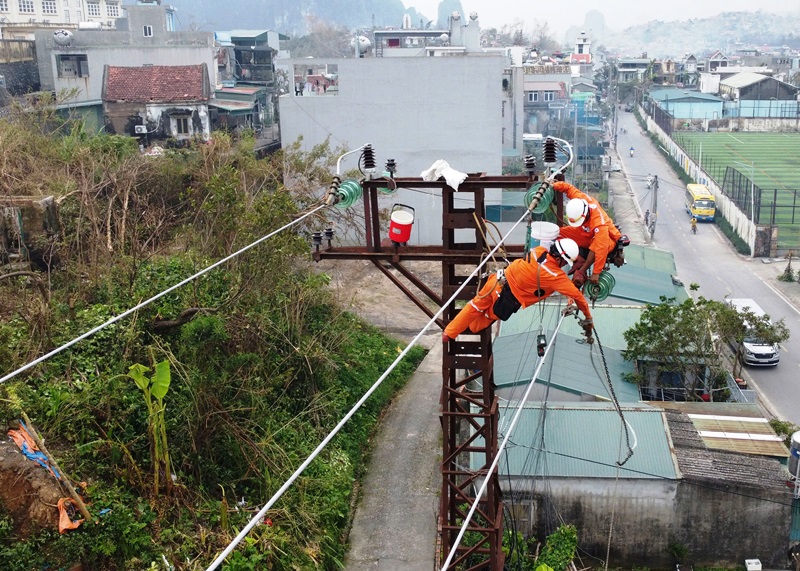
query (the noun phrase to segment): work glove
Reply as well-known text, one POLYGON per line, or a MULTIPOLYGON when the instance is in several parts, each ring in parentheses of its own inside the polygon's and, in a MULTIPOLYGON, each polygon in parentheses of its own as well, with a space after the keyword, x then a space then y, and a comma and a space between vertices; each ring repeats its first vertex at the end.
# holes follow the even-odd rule
POLYGON ((593 321, 591 318, 587 318, 579 321, 580 326, 583 328, 584 334, 587 338, 591 338, 593 329, 593 321))
POLYGON ((579 288, 583 286, 586 281, 586 273, 582 270, 576 270, 573 275, 572 280, 575 286, 579 288))
POLYGON ((589 276, 589 280, 592 284, 596 285, 599 284, 599 280, 600 274, 598 273, 593 273, 589 276))
POLYGON ((443 333, 442 336, 442 342, 445 343, 452 341, 452 339, 445 333, 443 333))
POLYGON ((562 310, 561 315, 563 316, 567 316, 575 314, 577 307, 575 303, 572 299, 569 299, 568 303, 566 308, 562 310))
POLYGON ((572 265, 571 269, 569 270, 568 275, 571 275, 576 272, 580 268, 582 268, 585 262, 585 258, 584 257, 579 255, 575 260, 572 265))
POLYGON ((559 173, 555 175, 554 176, 554 180, 558 182, 566 181, 565 180, 565 176, 563 173, 559 173))

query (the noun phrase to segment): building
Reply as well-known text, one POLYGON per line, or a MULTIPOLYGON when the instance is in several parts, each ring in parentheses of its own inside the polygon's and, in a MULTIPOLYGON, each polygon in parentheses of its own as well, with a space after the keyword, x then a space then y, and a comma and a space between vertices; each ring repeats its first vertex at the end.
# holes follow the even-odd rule
POLYGON ((734 117, 752 118, 761 117, 770 118, 775 117, 796 119, 800 113, 800 104, 797 99, 800 89, 790 84, 768 76, 750 72, 743 72, 720 81, 720 95, 731 103, 726 103, 727 115, 734 117))
POLYGON ((624 83, 641 82, 644 78, 646 72, 650 66, 651 62, 648 58, 620 58, 617 62, 617 78, 620 83, 624 83))
POLYGON ((719 119, 723 117, 723 99, 719 96, 692 90, 677 88, 662 87, 651 89, 648 95, 654 107, 666 113, 676 120, 688 120, 695 119, 702 120, 719 119))
POLYGON ((582 332, 575 318, 566 318, 555 336, 553 332, 563 308, 556 300, 522 309, 502 324, 493 345, 496 390, 501 404, 499 423, 503 439, 519 410, 517 424, 499 466, 504 503, 515 515, 517 530, 529 537, 543 538, 562 523, 576 524, 582 552, 620 567, 666 568, 674 565, 673 546, 681 546, 693 564, 705 566, 729 566, 757 555, 765 565, 783 566, 793 521, 791 491, 786 485, 788 451, 754 403, 659 402, 643 400, 639 386, 625 380, 633 365, 623 359, 624 332, 637 322, 645 303, 659 303, 662 296, 686 300, 688 294, 675 278, 675 263, 670 253, 640 246, 627 246, 627 265, 612 271, 617 281, 609 297, 596 305, 592 312, 600 336, 593 346, 582 343, 582 332), (541 368, 534 349, 543 334, 550 354, 541 368), (534 384, 524 405, 520 403, 535 372, 534 384))
POLYGON ((217 67, 214 55, 212 34, 208 32, 174 32, 173 14, 170 7, 153 4, 123 6, 125 17, 118 19, 116 30, 95 29, 59 30, 54 33, 48 30, 40 30, 35 33, 37 55, 41 89, 58 93, 70 93, 68 105, 100 106, 106 66, 118 66, 122 61, 128 67, 176 65, 205 65, 211 75, 210 82, 215 85, 217 67))
POLYGON ((123 16, 122 0, 0 0, 0 39, 33 40, 36 32, 42 30, 54 31, 62 28, 76 30, 81 26, 92 29, 114 29, 117 20, 123 16))
POLYGON ((190 66, 161 66, 119 67, 107 66, 104 72, 103 101, 107 132, 144 137, 144 144, 151 139, 174 139, 179 145, 195 139, 206 141, 210 136, 210 127, 208 103, 212 94, 207 65, 202 64, 190 66))

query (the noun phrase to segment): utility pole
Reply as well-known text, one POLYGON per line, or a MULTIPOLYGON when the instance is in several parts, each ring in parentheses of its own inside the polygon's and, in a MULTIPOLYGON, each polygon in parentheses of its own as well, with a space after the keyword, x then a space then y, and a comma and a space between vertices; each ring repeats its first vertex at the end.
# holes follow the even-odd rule
POLYGON ((659 184, 658 175, 654 175, 654 179, 652 185, 653 191, 652 202, 652 206, 650 220, 650 231, 651 239, 654 234, 657 220, 658 216, 657 206, 658 202, 658 194, 659 184))
MULTIPOLYGON (((441 406, 442 448, 440 509, 438 519, 439 537, 436 548, 437 567, 443 564, 453 547, 470 506, 478 500, 475 516, 469 524, 470 545, 459 544, 447 571, 463 568, 501 571, 505 563, 502 549, 503 527, 503 506, 497 467, 490 474, 489 469, 497 456, 498 440, 499 401, 494 393, 492 344, 490 328, 475 336, 465 336, 447 343, 443 356, 441 406), (491 481, 481 499, 474 496, 485 478, 491 481)), ((487 233, 482 226, 486 216, 485 189, 529 189, 535 180, 533 173, 526 176, 489 176, 471 173, 458 187, 458 197, 472 196, 469 208, 456 208, 455 191, 444 180, 426 181, 420 178, 394 178, 395 187, 440 190, 442 202, 442 246, 385 246, 382 242, 378 203, 379 189, 388 186, 385 178, 362 181, 366 246, 338 247, 332 245, 333 230, 326 231, 327 245, 319 232, 314 237, 313 259, 352 259, 369 260, 430 318, 436 314, 386 266, 391 266, 439 308, 466 282, 470 285, 459 293, 457 300, 471 300, 479 279, 463 273, 463 267, 478 267, 489 247, 485 240, 487 233), (442 266, 442 292, 440 297, 403 263, 414 260, 439 261, 442 266)), ((441 328, 459 312, 453 300, 437 323, 441 328)), ((522 245, 504 245, 508 258, 519 258, 524 254, 522 245)))

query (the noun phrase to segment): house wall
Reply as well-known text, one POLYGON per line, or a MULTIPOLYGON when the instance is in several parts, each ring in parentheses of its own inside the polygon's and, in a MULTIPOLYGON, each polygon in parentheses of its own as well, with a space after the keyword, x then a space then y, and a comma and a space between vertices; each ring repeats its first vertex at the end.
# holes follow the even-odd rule
POLYGON ((134 125, 143 124, 148 127, 148 138, 162 138, 189 139, 195 136, 202 137, 205 141, 210 135, 210 120, 206 104, 149 104, 132 102, 106 103, 105 108, 105 115, 114 133, 135 136, 134 125), (171 123, 171 116, 176 113, 180 113, 191 116, 192 133, 181 137, 175 132, 171 123))
MULTIPOLYGON (((288 146, 302 136, 301 148, 306 151, 329 138, 332 145, 344 145, 351 150, 370 142, 375 150, 379 175, 387 158, 395 159, 398 167, 397 176, 417 177, 439 159, 447 161, 453 169, 468 173, 483 172, 499 176, 502 166, 502 80, 507 58, 493 55, 477 57, 334 59, 323 62, 338 65, 338 95, 316 96, 294 96, 294 89, 279 98, 280 127, 284 146, 288 146)), ((441 199, 438 192, 399 189, 394 195, 382 198, 382 207, 397 202, 409 205, 416 209, 416 219, 409 244, 441 244, 441 199)), ((280 64, 292 72, 295 64, 307 64, 307 60, 282 60, 280 64)), ((487 191, 488 203, 501 204, 500 191, 487 191)), ((357 155, 343 160, 342 171, 355 168, 357 155)), ((519 228, 518 244, 522 242, 523 228, 519 228)))
MULTIPOLYGON (((42 89, 56 91, 78 89, 78 94, 74 101, 79 102, 102 99, 104 65, 137 67, 145 65, 188 65, 207 64, 212 85, 216 84, 217 63, 213 53, 213 34, 209 32, 167 32, 163 10, 152 7, 125 6, 129 10, 133 8, 147 8, 152 16, 145 20, 138 16, 133 22, 147 21, 153 28, 153 37, 144 37, 141 26, 132 27, 130 31, 126 30, 103 31, 97 30, 73 30, 73 38, 69 47, 57 46, 51 31, 37 31, 36 36, 36 46, 39 72, 42 89), (88 77, 66 78, 58 77, 57 59, 58 55, 87 55, 88 77)), ((118 22, 127 22, 124 18, 118 22)))
POLYGON ((706 482, 656 479, 551 478, 547 480, 547 494, 535 488, 530 480, 514 478, 514 503, 509 501, 508 477, 502 476, 500 482, 508 505, 512 505, 524 535, 542 538, 563 522, 576 524, 582 554, 605 560, 612 522, 609 564, 616 568, 646 567, 668 569, 676 563, 669 549, 674 543, 688 548, 688 560, 695 565, 728 567, 740 564, 746 558, 759 558, 765 567, 784 568, 791 515, 789 494, 781 491, 758 489, 713 481, 706 482))

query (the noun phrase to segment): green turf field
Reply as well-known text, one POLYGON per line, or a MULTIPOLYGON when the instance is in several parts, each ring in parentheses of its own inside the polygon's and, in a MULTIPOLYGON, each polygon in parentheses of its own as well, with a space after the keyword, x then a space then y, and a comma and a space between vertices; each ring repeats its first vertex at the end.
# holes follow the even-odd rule
POLYGON ((783 249, 796 249, 800 247, 800 169, 800 133, 682 132, 673 132, 673 139, 713 178, 721 185, 728 166, 736 169, 748 178, 752 177, 754 184, 761 188, 761 205, 758 219, 760 224, 770 224, 773 219, 779 227, 778 248, 783 249))

